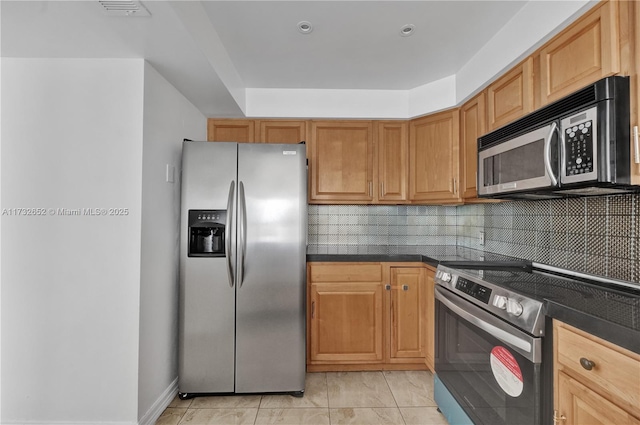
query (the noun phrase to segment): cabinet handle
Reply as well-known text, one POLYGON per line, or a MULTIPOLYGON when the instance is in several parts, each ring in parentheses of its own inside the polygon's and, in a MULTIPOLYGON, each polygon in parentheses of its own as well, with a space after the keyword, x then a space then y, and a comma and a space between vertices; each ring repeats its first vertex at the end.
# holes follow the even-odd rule
POLYGON ((402 288, 403 291, 407 291, 409 290, 409 286, 407 285, 403 285, 402 288))
POLYGON ((567 419, 565 415, 562 415, 558 416, 558 411, 556 410, 554 410, 553 415, 553 423, 554 425, 558 425, 560 422, 565 421, 567 419))
POLYGON ((312 301, 311 308, 311 317, 312 319, 315 318, 315 301, 312 301))
POLYGON ((372 193, 372 181, 369 181, 368 186, 369 195, 370 197, 373 196, 372 193))
POLYGON ((636 164, 640 164, 640 150, 639 133, 638 126, 634 126, 633 130, 634 146, 634 163, 636 164))
POLYGON ((385 196, 384 187, 384 182, 382 182, 381 185, 381 197, 384 197, 385 196))
POLYGON ((580 357, 580 363, 583 368, 587 370, 591 370, 596 366, 595 362, 592 361, 586 358, 582 357, 581 359, 580 357))
POLYGON ((391 290, 391 286, 390 284, 386 284, 385 286, 385 290, 389 291, 391 290))

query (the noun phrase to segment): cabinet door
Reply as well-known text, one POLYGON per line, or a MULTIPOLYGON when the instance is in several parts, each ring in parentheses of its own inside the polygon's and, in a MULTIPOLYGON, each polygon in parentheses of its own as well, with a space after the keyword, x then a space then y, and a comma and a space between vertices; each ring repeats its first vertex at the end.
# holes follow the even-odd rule
POLYGON ((466 199, 473 199, 477 198, 477 140, 481 135, 485 134, 486 127, 485 122, 485 93, 481 93, 462 106, 460 114, 461 142, 463 151, 462 172, 462 196, 466 199))
POLYGON ((262 120, 258 122, 258 133, 256 136, 256 141, 263 143, 281 143, 296 144, 302 141, 307 141, 307 132, 306 134, 307 125, 305 121, 291 121, 269 120, 262 120))
POLYGON ((383 303, 381 282, 333 282, 329 283, 312 283, 311 288, 311 339, 310 358, 312 362, 333 361, 339 363, 380 363, 383 359, 382 341, 383 333, 383 321, 382 313, 383 303))
POLYGON ((557 399, 555 409, 555 415, 558 422, 564 425, 609 425, 613 424, 620 425, 640 424, 640 420, 626 412, 622 409, 599 395, 577 381, 565 374, 561 372, 558 375, 557 399))
POLYGON ((310 172, 311 176, 310 201, 317 203, 371 203, 373 199, 373 126, 372 121, 313 121, 311 127, 310 172))
POLYGON ((431 115, 411 121, 409 139, 409 192, 411 201, 441 203, 455 203, 460 201, 459 188, 459 164, 460 160, 459 147, 459 110, 451 110, 446 112, 431 115))
POLYGON ((534 107, 533 59, 529 58, 508 72, 493 83, 487 88, 488 118, 488 130, 491 131, 525 115, 533 111, 534 107))
POLYGON ((208 141, 250 142, 254 142, 255 128, 255 122, 251 120, 213 119, 208 119, 207 138, 208 141))
POLYGON ((635 68, 634 72, 635 78, 631 78, 631 84, 632 90, 631 95, 632 115, 631 119, 632 131, 632 150, 633 156, 631 160, 631 174, 632 184, 640 185, 640 143, 639 136, 635 135, 634 131, 640 131, 640 2, 634 2, 633 5, 633 20, 635 31, 635 37, 634 41, 635 51, 633 56, 635 56, 635 68), (637 157, 638 162, 634 161, 637 157))
POLYGON ((540 93, 542 105, 552 102, 604 77, 618 73, 620 65, 619 50, 618 1, 604 1, 564 31, 541 49, 540 54, 541 93, 540 93))
POLYGON ((425 288, 425 268, 417 268, 391 267, 390 274, 391 283, 390 296, 390 359, 397 359, 416 358, 421 362, 424 357, 425 298, 424 294, 425 288))
POLYGON ((377 184, 376 199, 379 203, 384 203, 388 201, 392 203, 398 203, 403 201, 407 201, 408 169, 408 122, 382 121, 384 122, 377 122, 376 133, 377 172, 378 182, 377 184))
POLYGON ((424 344, 425 348, 424 351, 425 363, 430 370, 434 372, 435 360, 435 273, 436 273, 435 269, 427 268, 425 273, 426 275, 426 281, 424 294, 425 304, 424 338, 425 342, 424 344))

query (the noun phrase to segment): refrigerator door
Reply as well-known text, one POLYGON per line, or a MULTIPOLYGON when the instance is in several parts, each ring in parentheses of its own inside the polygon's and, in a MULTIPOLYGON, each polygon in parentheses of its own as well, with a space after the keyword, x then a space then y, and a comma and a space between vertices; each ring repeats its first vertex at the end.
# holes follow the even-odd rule
POLYGON ((298 392, 304 390, 305 370, 305 303, 307 212, 306 145, 239 144, 238 190, 238 270, 236 308, 236 393, 265 392, 298 392))
POLYGON ((183 142, 181 210, 179 353, 179 392, 184 393, 234 392, 235 286, 232 278, 234 270, 228 269, 235 258, 235 246, 233 242, 236 224, 234 218, 237 188, 236 177, 237 143, 183 142), (225 250, 226 257, 187 257, 188 231, 188 210, 227 210, 225 250))

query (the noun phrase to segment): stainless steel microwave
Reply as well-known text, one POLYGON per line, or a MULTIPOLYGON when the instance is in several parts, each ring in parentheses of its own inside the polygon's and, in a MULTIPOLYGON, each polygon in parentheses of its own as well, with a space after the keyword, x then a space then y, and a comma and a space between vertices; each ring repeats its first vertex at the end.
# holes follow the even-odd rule
POLYGON ((538 199, 622 193, 639 190, 640 187, 630 185, 631 144, 630 140, 629 77, 614 76, 606 78, 481 137, 478 140, 478 196, 493 198, 519 198, 538 199))

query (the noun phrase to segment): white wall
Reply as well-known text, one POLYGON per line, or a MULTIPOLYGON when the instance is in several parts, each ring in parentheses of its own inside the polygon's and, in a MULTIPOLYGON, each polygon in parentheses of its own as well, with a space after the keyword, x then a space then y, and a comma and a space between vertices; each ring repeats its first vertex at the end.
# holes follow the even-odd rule
POLYGON ((144 77, 144 120, 142 186, 142 216, 140 306, 139 372, 138 381, 138 418, 143 424, 156 419, 166 406, 164 397, 174 398, 177 383, 178 281, 180 194, 180 168, 182 141, 185 137, 194 140, 206 140, 206 118, 150 65, 146 63, 144 77), (174 183, 166 182, 166 164, 174 167, 174 183))
POLYGON ((128 208, 128 216, 64 216, 47 212, 45 216, 1 215, 2 269, 1 273, 2 381, 2 423, 135 423, 137 417, 141 207, 143 90, 144 62, 140 59, 119 60, 87 59, 20 59, 2 58, 2 108, 1 209, 17 208, 128 208))
POLYGON ((466 64, 456 73, 456 103, 461 104, 477 92, 489 82, 495 79, 530 54, 592 7, 597 4, 599 0, 575 0, 553 1, 536 0, 527 2, 521 10, 466 64))

